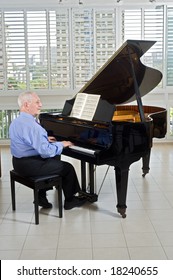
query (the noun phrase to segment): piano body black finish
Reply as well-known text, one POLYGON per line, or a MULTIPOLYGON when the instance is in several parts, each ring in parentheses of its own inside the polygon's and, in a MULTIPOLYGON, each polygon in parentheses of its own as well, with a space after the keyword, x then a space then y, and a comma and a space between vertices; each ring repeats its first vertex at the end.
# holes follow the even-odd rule
POLYGON ((105 165, 114 166, 115 172, 117 195, 117 209, 124 219, 126 216, 126 200, 129 168, 132 163, 142 158, 143 160, 143 177, 149 172, 150 153, 152 145, 153 137, 161 138, 165 136, 166 132, 166 109, 153 106, 143 106, 141 97, 151 91, 162 80, 162 75, 160 71, 145 66, 141 63, 140 58, 155 42, 151 41, 135 40, 128 40, 122 46, 103 66, 80 91, 90 94, 97 94, 101 95, 101 100, 92 121, 89 121, 70 117, 70 113, 72 109, 75 99, 67 100, 61 114, 57 113, 44 113, 40 114, 40 124, 47 130, 50 135, 54 135, 58 141, 65 140, 71 140, 75 145, 86 149, 81 151, 69 148, 63 149, 63 154, 81 161, 81 167, 82 189, 90 201, 93 202, 97 200, 97 195, 94 190, 94 165, 105 165), (86 163, 89 163, 89 180, 90 192, 86 193, 86 163), (123 104, 137 100, 137 105, 123 105, 123 104))

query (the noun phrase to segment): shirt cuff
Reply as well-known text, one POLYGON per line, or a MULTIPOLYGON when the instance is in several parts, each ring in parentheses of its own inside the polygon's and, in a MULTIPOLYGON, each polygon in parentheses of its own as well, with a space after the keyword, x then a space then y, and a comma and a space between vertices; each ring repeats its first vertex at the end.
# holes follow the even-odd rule
POLYGON ((61 154, 63 150, 64 146, 62 142, 58 142, 58 146, 59 154, 61 154))

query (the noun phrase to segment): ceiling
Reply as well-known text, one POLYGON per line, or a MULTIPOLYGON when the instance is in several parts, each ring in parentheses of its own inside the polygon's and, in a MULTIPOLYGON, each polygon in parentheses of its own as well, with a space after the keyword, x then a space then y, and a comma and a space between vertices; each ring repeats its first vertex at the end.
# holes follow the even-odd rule
POLYGON ((94 0, 96 1, 90 0, 36 0, 38 1, 32 0, 5 0, 0 0, 0 7, 2 8, 6 8, 6 7, 10 8, 21 7, 19 8, 26 7, 44 7, 59 6, 68 6, 66 5, 75 6, 83 5, 86 6, 94 6, 123 5, 129 5, 134 4, 139 5, 146 4, 151 5, 153 4, 149 1, 152 1, 154 5, 158 3, 161 4, 172 3, 173 1, 171 0, 165 0, 167 1, 159 0, 107 0, 105 5, 105 0, 94 0))

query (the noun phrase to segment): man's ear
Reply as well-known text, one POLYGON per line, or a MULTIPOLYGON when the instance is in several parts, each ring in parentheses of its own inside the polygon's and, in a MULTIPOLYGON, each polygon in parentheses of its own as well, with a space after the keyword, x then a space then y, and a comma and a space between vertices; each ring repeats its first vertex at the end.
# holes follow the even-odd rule
POLYGON ((29 104, 26 100, 23 104, 24 107, 27 108, 29 107, 29 104))
POLYGON ((22 106, 22 110, 26 111, 27 113, 29 110, 29 102, 25 101, 22 106))

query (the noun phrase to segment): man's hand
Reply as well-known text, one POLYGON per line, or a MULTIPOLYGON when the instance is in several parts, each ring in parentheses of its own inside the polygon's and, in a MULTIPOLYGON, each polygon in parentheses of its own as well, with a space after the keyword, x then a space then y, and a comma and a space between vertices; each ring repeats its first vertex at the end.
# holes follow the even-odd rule
POLYGON ((70 141, 62 141, 64 147, 67 147, 75 145, 70 141))
MULTIPOLYGON (((62 141, 62 143, 65 149, 66 146, 67 147, 74 145, 71 141, 62 141)), ((49 142, 54 143, 52 142, 57 142, 57 139, 53 136, 48 136, 48 138, 49 142)))

